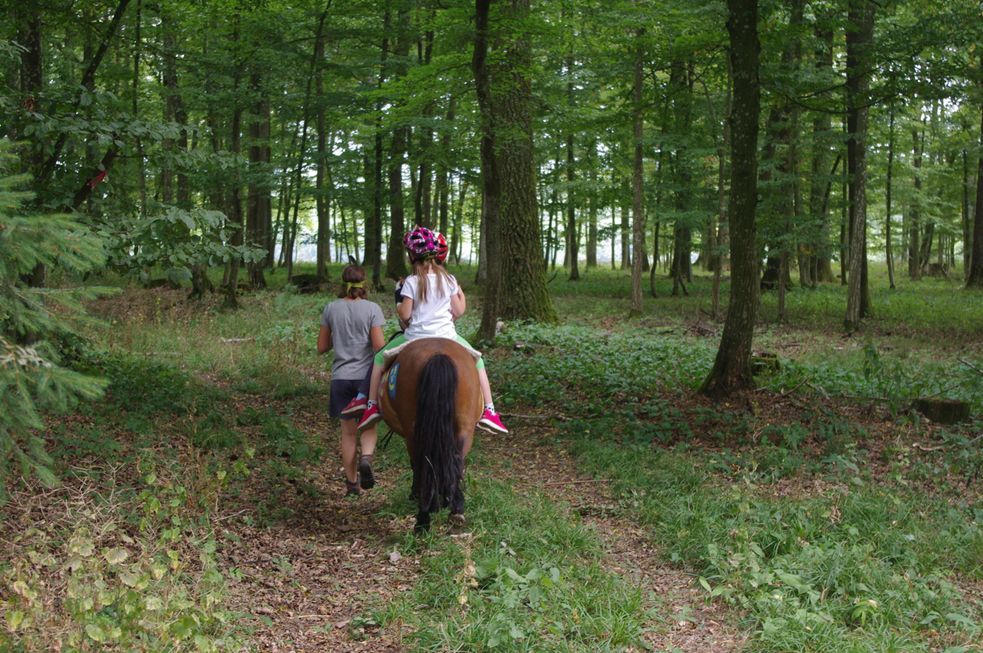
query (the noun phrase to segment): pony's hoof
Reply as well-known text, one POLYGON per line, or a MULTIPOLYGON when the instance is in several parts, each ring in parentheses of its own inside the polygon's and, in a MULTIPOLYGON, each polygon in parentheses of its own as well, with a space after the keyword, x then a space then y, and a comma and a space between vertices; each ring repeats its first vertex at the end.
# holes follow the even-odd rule
POLYGON ((417 523, 414 527, 414 533, 417 535, 423 535, 430 531, 430 524, 423 524, 417 523))
POLYGON ((462 529, 466 527, 466 519, 464 515, 460 513, 456 513, 454 514, 450 514, 448 518, 448 522, 452 530, 462 529))

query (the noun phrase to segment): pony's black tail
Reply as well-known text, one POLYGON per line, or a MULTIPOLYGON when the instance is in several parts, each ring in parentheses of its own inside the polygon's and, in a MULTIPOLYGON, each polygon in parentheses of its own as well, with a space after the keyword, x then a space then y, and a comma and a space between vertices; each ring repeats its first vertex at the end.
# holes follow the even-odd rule
POLYGON ((418 491, 419 513, 424 514, 438 511, 448 505, 457 492, 463 475, 463 458, 456 428, 456 399, 458 376, 454 364, 447 355, 437 354, 426 363, 422 371, 417 389, 417 403, 413 439, 416 450, 416 459, 414 463, 414 486, 418 491))

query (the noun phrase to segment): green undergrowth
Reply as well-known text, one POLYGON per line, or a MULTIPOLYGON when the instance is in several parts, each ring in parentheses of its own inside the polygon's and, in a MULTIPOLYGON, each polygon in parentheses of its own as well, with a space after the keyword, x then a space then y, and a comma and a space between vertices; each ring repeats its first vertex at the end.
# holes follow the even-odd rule
MULTIPOLYGON (((560 407, 565 415, 601 414, 610 410, 611 401, 621 401, 627 413, 637 411, 637 402, 663 391, 696 390, 709 372, 716 350, 713 342, 680 335, 649 330, 607 329, 570 325, 553 326, 510 324, 500 339, 500 349, 490 353, 489 372, 504 403, 560 407)), ((918 396, 968 400, 975 415, 983 415, 983 361, 972 356, 954 357, 914 356, 869 345, 805 360, 779 359, 780 371, 760 378, 760 386, 777 391, 793 390, 802 395, 823 399, 833 396, 882 402, 896 413, 905 411, 918 396)))
MULTIPOLYGON (((420 573, 412 590, 373 615, 372 619, 385 626, 409 630, 412 651, 622 651, 638 645, 647 617, 640 593, 601 565, 602 548, 599 536, 540 491, 517 492, 513 486, 483 470, 489 462, 476 449, 470 458, 466 494, 469 535, 449 537, 442 516, 428 535, 419 537, 408 534, 398 545, 403 554, 418 554, 421 562, 420 573)), ((392 501, 386 509, 401 515, 414 510, 406 500, 392 501)))
POLYGON ((14 500, 0 512, 0 532, 10 545, 0 563, 0 611, 6 620, 0 634, 0 651, 46 650, 58 644, 74 650, 177 651, 239 651, 247 634, 236 624, 239 617, 224 607, 225 581, 218 567, 215 517, 249 487, 259 488, 262 499, 253 501, 247 519, 267 521, 278 519, 284 493, 312 490, 307 475, 323 454, 320 440, 296 428, 288 416, 269 408, 239 410, 228 391, 201 381, 180 368, 147 355, 92 347, 75 352, 75 368, 107 380, 106 396, 100 403, 84 404, 74 414, 54 419, 44 435, 61 485, 45 494, 28 485, 15 488, 14 500))
POLYGON ((958 591, 958 580, 983 578, 983 503, 963 502, 951 503, 892 485, 882 485, 861 470, 849 467, 829 477, 832 481, 826 489, 793 496, 772 496, 757 489, 753 479, 739 470, 733 475, 720 474, 717 455, 681 445, 673 449, 654 447, 650 436, 626 434, 616 443, 596 435, 617 430, 611 423, 572 422, 564 427, 564 441, 587 472, 610 480, 624 510, 646 525, 669 559, 697 569, 708 595, 740 607, 748 616, 752 651, 927 651, 931 650, 970 651, 981 634, 983 607, 958 591))
MULTIPOLYGON (((977 291, 966 291, 959 279, 925 278, 916 282, 899 278, 895 289, 889 288, 886 265, 872 262, 870 266, 870 285, 872 316, 865 321, 864 332, 879 336, 911 338, 923 345, 944 340, 979 339, 983 331, 983 294, 977 291)), ((601 267, 582 271, 580 281, 569 281, 564 270, 560 269, 548 286, 564 321, 592 325, 604 320, 622 322, 627 313, 630 299, 630 272, 601 267)), ((657 298, 650 297, 648 273, 643 281, 643 317, 669 326, 684 321, 706 321, 711 305, 712 275, 694 267, 694 279, 687 287, 688 295, 671 297, 672 281, 661 267, 656 276, 657 298)), ((794 285, 786 295, 786 324, 804 332, 822 332, 834 335, 841 335, 846 306, 846 287, 836 282, 820 284, 815 290, 794 285)), ((777 323, 777 294, 772 291, 761 293, 760 321, 764 324, 777 323)), ((725 274, 721 285, 720 306, 725 310, 729 294, 729 276, 725 274)), ((458 275, 468 279, 472 275, 458 275)))

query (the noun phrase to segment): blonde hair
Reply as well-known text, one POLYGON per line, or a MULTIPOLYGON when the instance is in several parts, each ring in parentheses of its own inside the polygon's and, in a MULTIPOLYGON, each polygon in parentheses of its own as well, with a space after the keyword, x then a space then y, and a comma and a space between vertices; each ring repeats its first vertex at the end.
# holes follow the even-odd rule
POLYGON ((428 279, 427 275, 432 272, 436 275, 436 289, 438 296, 442 297, 445 293, 445 283, 450 286, 450 275, 443 266, 436 263, 431 257, 421 261, 415 261, 413 264, 414 272, 417 278, 418 284, 418 297, 414 299, 420 303, 426 302, 428 290, 428 279))

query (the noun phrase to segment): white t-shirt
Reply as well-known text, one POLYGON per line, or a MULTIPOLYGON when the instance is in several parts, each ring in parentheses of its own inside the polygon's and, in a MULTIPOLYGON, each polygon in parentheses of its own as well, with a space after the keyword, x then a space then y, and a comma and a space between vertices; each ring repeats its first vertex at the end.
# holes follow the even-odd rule
POLYGON ((441 295, 438 291, 436 273, 430 273, 426 276, 428 284, 426 302, 421 302, 418 297, 418 276, 414 274, 407 277, 403 283, 401 295, 413 299, 413 305, 409 327, 405 331, 405 337, 409 340, 426 337, 456 338, 456 332, 451 311, 451 298, 458 293, 458 284, 453 275, 448 274, 443 282, 441 295))

